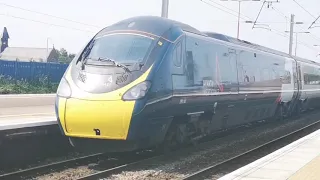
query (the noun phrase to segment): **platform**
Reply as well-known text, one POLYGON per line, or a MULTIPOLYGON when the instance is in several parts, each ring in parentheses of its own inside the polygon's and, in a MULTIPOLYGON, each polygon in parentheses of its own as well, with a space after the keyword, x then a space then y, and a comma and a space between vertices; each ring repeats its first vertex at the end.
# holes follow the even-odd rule
POLYGON ((17 129, 22 128, 27 128, 31 127, 44 126, 57 124, 57 121, 55 116, 41 115, 43 116, 40 115, 36 116, 22 116, 24 117, 19 116, 8 118, 5 119, 7 120, 3 120, 0 116, 0 131, 7 130, 17 129))
POLYGON ((320 180, 320 129, 314 132, 284 147, 266 156, 251 163, 228 174, 218 180, 320 180))
POLYGON ((54 112, 54 106, 52 105, 48 105, 46 106, 36 106, 20 107, 0 108, 0 131, 7 130, 22 128, 33 127, 50 125, 55 124, 57 124, 56 119, 54 112))

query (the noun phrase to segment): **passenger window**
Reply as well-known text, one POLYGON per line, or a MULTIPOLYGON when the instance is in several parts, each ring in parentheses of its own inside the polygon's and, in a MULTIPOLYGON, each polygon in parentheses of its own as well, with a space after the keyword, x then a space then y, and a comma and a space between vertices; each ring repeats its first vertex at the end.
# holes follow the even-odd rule
POLYGON ((212 72, 214 69, 214 59, 210 59, 210 49, 208 49, 210 45, 205 42, 195 39, 196 38, 187 37, 186 48, 186 60, 185 67, 188 81, 193 85, 200 86, 202 86, 204 78, 208 79, 208 77, 211 77, 213 73, 212 72))
POLYGON ((219 47, 214 47, 211 49, 215 49, 217 52, 215 53, 217 53, 215 58, 217 58, 218 64, 217 68, 215 69, 219 69, 220 72, 219 73, 221 77, 221 83, 225 84, 229 84, 237 82, 237 74, 235 57, 228 57, 231 55, 225 55, 226 49, 219 47), (228 69, 228 71, 225 70, 228 69))
POLYGON ((173 62, 175 66, 180 67, 181 67, 182 53, 182 47, 181 42, 179 42, 175 49, 173 53, 173 62))
POLYGON ((226 86, 230 86, 230 84, 235 83, 237 84, 237 74, 235 57, 233 57, 226 53, 228 52, 228 49, 219 45, 206 41, 204 41, 190 37, 187 37, 186 46, 186 62, 184 65, 186 70, 187 80, 195 86, 206 86, 209 84, 213 87, 217 87, 222 85, 226 86), (225 71, 226 68, 229 71, 225 71))

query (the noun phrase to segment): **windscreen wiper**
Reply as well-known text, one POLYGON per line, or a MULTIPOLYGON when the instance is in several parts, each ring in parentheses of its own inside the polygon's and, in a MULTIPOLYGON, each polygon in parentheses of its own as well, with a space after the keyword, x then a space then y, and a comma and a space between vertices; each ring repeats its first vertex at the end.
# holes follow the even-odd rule
POLYGON ((103 58, 99 57, 98 60, 99 61, 106 61, 111 62, 118 67, 120 67, 124 69, 125 71, 130 73, 131 71, 124 65, 115 61, 115 60, 108 58, 103 58))
POLYGON ((83 71, 85 67, 86 60, 92 49, 95 41, 94 39, 90 44, 85 50, 85 51, 82 56, 80 60, 81 62, 81 67, 83 71))

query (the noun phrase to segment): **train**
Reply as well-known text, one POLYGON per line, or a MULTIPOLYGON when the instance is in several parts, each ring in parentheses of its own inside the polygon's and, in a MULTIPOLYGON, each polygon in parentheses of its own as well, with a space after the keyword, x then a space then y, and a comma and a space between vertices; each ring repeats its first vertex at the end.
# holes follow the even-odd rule
POLYGON ((127 152, 150 148, 171 150, 181 145, 194 142, 211 134, 267 119, 281 119, 299 115, 306 111, 319 108, 320 102, 320 64, 314 61, 294 56, 269 48, 215 32, 204 32, 184 23, 156 16, 139 16, 125 19, 102 29, 90 39, 70 63, 61 80, 56 94, 55 109, 57 120, 62 133, 69 141, 72 146, 82 149, 98 149, 110 152, 127 152))

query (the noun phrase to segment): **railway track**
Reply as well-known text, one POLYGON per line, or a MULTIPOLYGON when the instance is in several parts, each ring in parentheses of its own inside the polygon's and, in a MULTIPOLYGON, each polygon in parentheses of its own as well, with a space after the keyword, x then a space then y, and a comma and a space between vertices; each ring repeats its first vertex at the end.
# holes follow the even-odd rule
MULTIPOLYGON (((27 179, 31 177, 33 178, 37 177, 54 172, 58 172, 65 169, 70 168, 74 168, 83 165, 87 165, 91 162, 96 162, 103 158, 107 159, 110 154, 102 153, 97 153, 89 155, 57 162, 25 169, 17 171, 4 174, 0 174, 0 180, 5 179, 27 179)), ((117 161, 117 164, 114 163, 108 164, 108 169, 97 172, 84 177, 78 179, 95 179, 103 177, 129 169, 134 167, 140 164, 143 164, 162 157, 166 155, 158 155, 156 156, 152 153, 145 156, 140 156, 142 155, 136 156, 135 154, 134 158, 128 158, 121 161, 117 161)), ((226 137, 227 132, 223 132, 217 136, 219 137, 226 137)), ((244 128, 243 131, 247 128, 244 128)), ((120 155, 123 156, 123 154, 120 155)))
MULTIPOLYGON (((67 168, 74 168, 83 165, 88 165, 88 164, 102 160, 108 161, 108 158, 118 156, 118 154, 97 153, 85 156, 70 159, 39 166, 34 167, 17 171, 0 175, 0 179, 3 180, 10 179, 27 179, 32 177, 33 178, 46 174, 63 170, 67 168)), ((132 162, 137 161, 137 159, 142 158, 142 159, 148 157, 149 153, 145 157, 142 155, 135 156, 132 158, 126 158, 120 159, 116 161, 111 161, 108 163, 108 167, 113 167, 132 162)))
POLYGON ((290 143, 306 135, 319 129, 320 127, 320 120, 309 125, 292 132, 288 134, 275 139, 266 143, 255 148, 238 155, 219 163, 210 166, 202 169, 196 172, 181 179, 182 180, 208 179, 213 179, 212 176, 220 173, 226 170, 229 172, 235 170, 264 156, 288 144, 288 140, 290 143))
MULTIPOLYGON (((35 167, 14 172, 0 175, 0 179, 23 179, 31 177, 34 178, 38 177, 42 175, 60 171, 68 168, 72 168, 83 165, 87 166, 91 163, 89 161, 97 162, 103 158, 105 159, 110 158, 110 154, 108 155, 100 153, 90 155, 72 159, 53 163, 46 165, 35 167)), ((168 155, 156 155, 153 153, 145 155, 138 155, 128 156, 131 158, 127 158, 122 157, 123 159, 116 162, 110 162, 109 163, 107 159, 106 162, 102 169, 100 165, 99 170, 95 170, 97 172, 78 178, 80 180, 89 180, 94 179, 105 178, 115 174, 134 169, 141 166, 145 166, 147 164, 154 164, 153 160, 158 160, 168 155)), ((302 132, 306 132, 314 127, 318 124, 320 125, 320 121, 318 121, 296 131, 289 134, 276 139, 256 148, 218 164, 216 164, 201 170, 200 171, 189 176, 185 177, 185 179, 193 179, 203 175, 203 173, 214 173, 214 171, 231 163, 239 161, 240 158, 251 156, 253 152, 257 152, 262 150, 267 147, 281 140, 290 138, 297 135, 302 132)), ((262 122, 264 123, 259 123, 250 127, 242 128, 238 131, 246 131, 249 129, 265 125, 272 122, 262 122)), ((225 138, 230 135, 231 136, 230 132, 225 132, 215 137, 214 140, 225 138)), ((205 144, 209 143, 212 139, 204 142, 200 144, 205 144)))
POLYGON ((0 179, 19 179, 24 178, 29 176, 33 176, 54 171, 58 171, 59 170, 67 167, 76 166, 76 164, 82 164, 86 163, 91 160, 95 160, 106 156, 102 153, 96 153, 98 154, 93 154, 76 158, 74 158, 62 161, 52 163, 21 170, 0 175, 0 179))
MULTIPOLYGON (((145 159, 131 163, 125 164, 115 167, 108 169, 103 170, 89 175, 78 178, 76 179, 79 180, 96 180, 110 177, 111 175, 118 174, 125 171, 131 171, 135 169, 140 169, 136 167, 146 167, 146 166, 154 164, 154 162, 165 157, 166 155, 158 155, 160 156, 155 156, 145 159)), ((200 143, 203 145, 211 143, 211 141, 216 141, 216 140, 225 138, 228 136, 232 136, 233 134, 228 133, 228 131, 224 133, 222 133, 217 137, 212 140, 207 141, 200 143)), ((252 129, 260 126, 261 125, 265 125, 269 123, 274 123, 272 122, 265 122, 260 124, 256 124, 250 127, 242 128, 238 131, 240 132, 244 131, 248 131, 248 129, 252 129)), ((181 150, 184 151, 184 150, 188 151, 188 147, 187 149, 181 150)))

